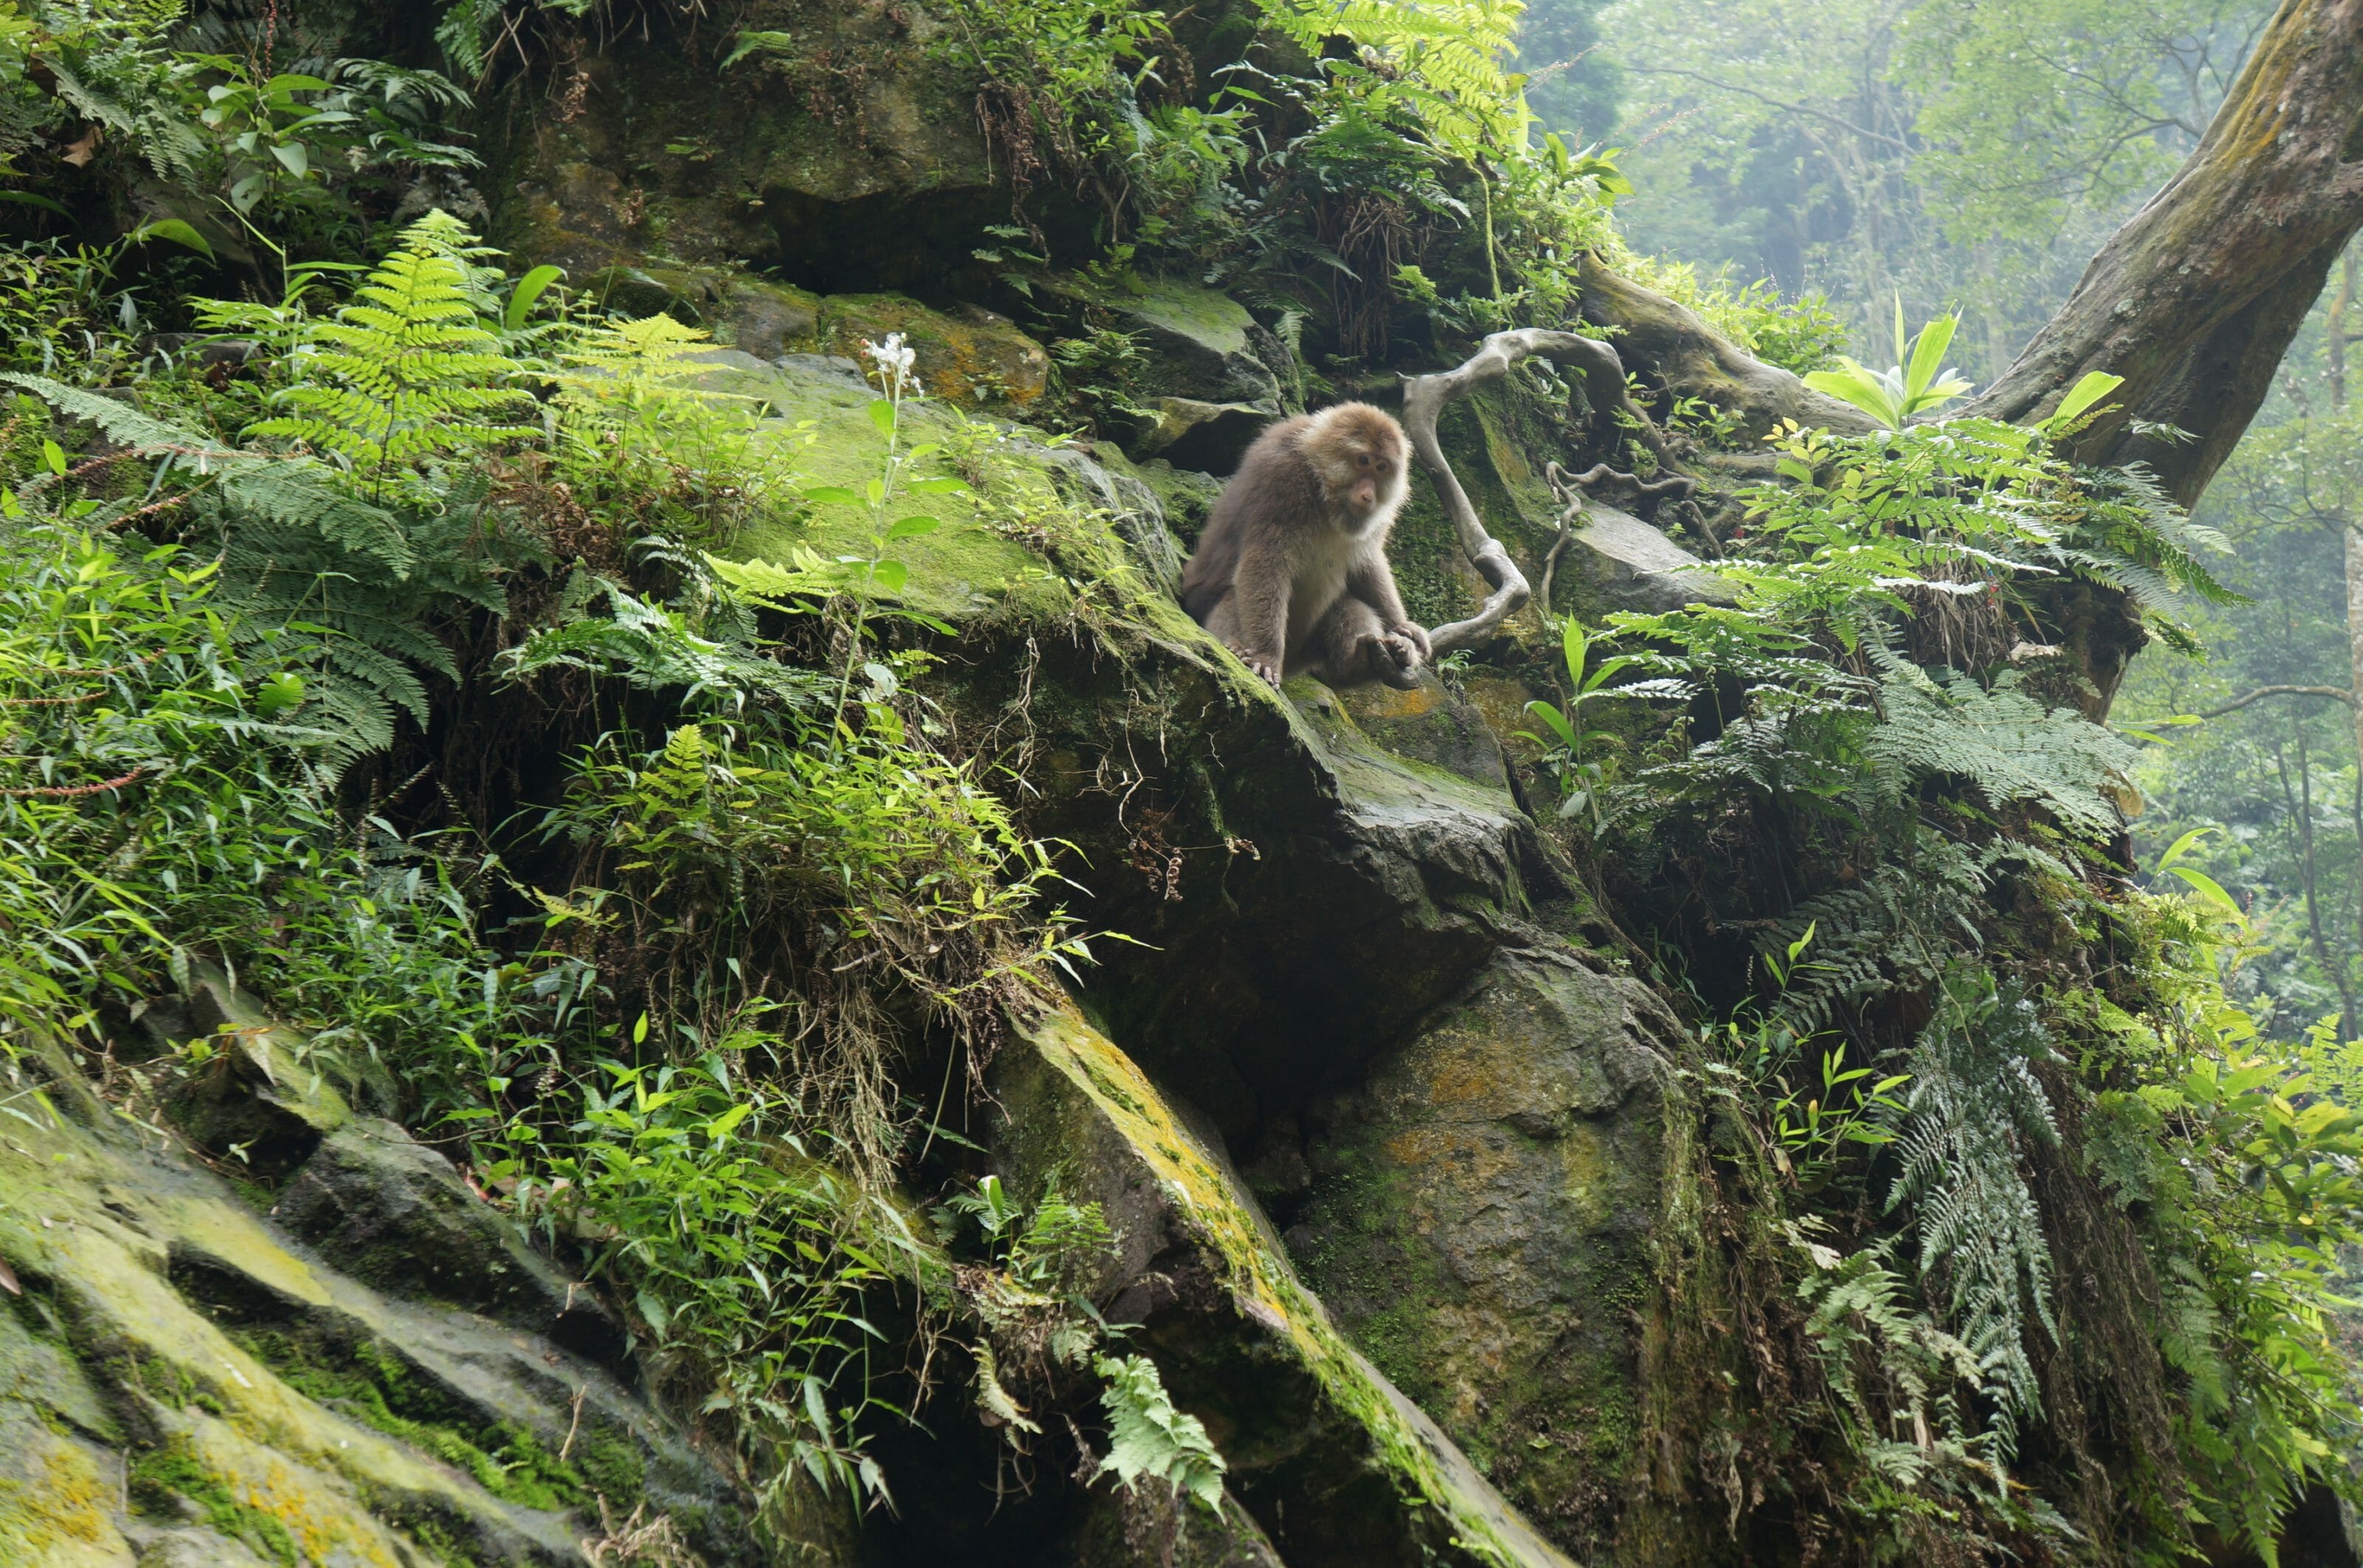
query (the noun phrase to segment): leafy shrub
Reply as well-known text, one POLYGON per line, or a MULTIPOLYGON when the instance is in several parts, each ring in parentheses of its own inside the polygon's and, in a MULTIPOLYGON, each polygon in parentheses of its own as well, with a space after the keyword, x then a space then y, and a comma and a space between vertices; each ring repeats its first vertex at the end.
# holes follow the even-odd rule
POLYGON ((1695 311, 1714 329, 1765 361, 1801 374, 1829 369, 1847 346, 1847 331, 1822 294, 1811 292, 1790 301, 1767 279, 1736 289, 1724 277, 1702 277, 1695 266, 1621 249, 1613 261, 1619 273, 1695 311))

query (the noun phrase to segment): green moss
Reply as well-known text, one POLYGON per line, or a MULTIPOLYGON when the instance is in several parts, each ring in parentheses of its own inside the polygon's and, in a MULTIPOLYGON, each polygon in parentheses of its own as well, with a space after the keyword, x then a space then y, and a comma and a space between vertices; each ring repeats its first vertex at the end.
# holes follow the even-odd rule
POLYGON ((222 1478, 208 1471, 186 1447, 176 1441, 139 1454, 128 1467, 128 1490, 136 1507, 162 1518, 175 1517, 174 1496, 183 1497, 199 1507, 211 1528, 239 1540, 287 1568, 295 1568, 302 1559, 294 1536, 282 1519, 237 1499, 222 1478))
POLYGON ((589 1482, 581 1467, 550 1452, 532 1431, 511 1420, 483 1429, 468 1424, 446 1398, 421 1385, 390 1349, 372 1340, 343 1353, 270 1329, 236 1331, 231 1336, 299 1393, 471 1474, 486 1491, 504 1501, 547 1512, 585 1506, 596 1490, 627 1506, 638 1496, 640 1478, 637 1454, 624 1463, 612 1440, 600 1439, 604 1485, 589 1482))
POLYGON ((1407 1502, 1436 1514, 1443 1534, 1478 1559, 1509 1567, 1525 1560, 1505 1539, 1499 1521, 1472 1488, 1458 1484, 1423 1437, 1409 1403, 1373 1375, 1371 1366, 1339 1333, 1316 1298, 1299 1284, 1267 1231, 1132 1060, 1073 1014, 1055 1015, 1037 1025, 1032 1039, 1046 1061, 1088 1094, 1226 1264, 1229 1286, 1257 1319, 1281 1332, 1330 1402, 1367 1434, 1375 1459, 1407 1502))

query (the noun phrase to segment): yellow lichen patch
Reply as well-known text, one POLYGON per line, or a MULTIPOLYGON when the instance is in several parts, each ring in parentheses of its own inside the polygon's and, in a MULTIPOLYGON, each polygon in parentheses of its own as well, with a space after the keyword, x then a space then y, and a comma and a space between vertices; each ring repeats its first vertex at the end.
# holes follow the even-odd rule
POLYGON ((1444 706, 1445 693, 1440 686, 1424 685, 1403 690, 1380 683, 1370 682, 1347 689, 1339 693, 1339 700, 1359 724, 1421 717, 1444 706))
POLYGON ((329 1292, 304 1262, 283 1250, 250 1211, 208 1198, 181 1198, 172 1202, 159 1218, 170 1234, 192 1249, 226 1261, 243 1275, 263 1285, 277 1295, 310 1305, 326 1305, 332 1299, 329 1292))
POLYGON ((1470 675, 1462 682, 1467 700, 1474 706, 1502 745, 1521 760, 1531 761, 1541 755, 1542 748, 1531 740, 1518 739, 1519 734, 1535 732, 1536 724, 1524 707, 1536 694, 1525 683, 1512 677, 1489 675, 1470 675))
MULTIPOLYGON (((196 1182, 138 1181, 119 1154, 85 1128, 60 1120, 39 1128, 20 1127, 0 1144, 0 1251, 21 1273, 48 1280, 91 1338, 120 1350, 129 1387, 145 1396, 150 1415, 161 1425, 206 1420, 279 1467, 243 1465, 270 1494, 269 1476, 284 1472, 277 1502, 251 1502, 236 1487, 238 1500, 286 1519, 292 1532, 316 1502, 325 1519, 367 1518, 353 1494, 432 1506, 466 1518, 505 1518, 499 1505, 471 1480, 369 1427, 329 1410, 288 1386, 181 1295, 167 1276, 166 1263, 174 1248, 202 1255, 294 1304, 331 1304, 330 1289, 222 1190, 196 1182), (127 1220, 102 1206, 105 1194, 136 1188, 141 1200, 127 1220), (324 1494, 311 1477, 341 1477, 324 1494)), ((389 1540, 381 1527, 355 1525, 356 1540, 389 1540)))
POLYGON ((338 1478, 289 1460, 284 1454, 252 1441, 231 1425, 199 1411, 183 1412, 181 1436, 192 1459, 239 1504, 279 1520, 306 1562, 351 1564, 353 1568, 404 1568, 406 1556, 390 1531, 363 1507, 338 1478))
POLYGON ((0 1560, 16 1568, 128 1568, 134 1557, 111 1516, 119 1488, 91 1448, 50 1430, 24 1404, 0 1403, 0 1560))
POLYGON ((818 332, 826 352, 860 359, 867 343, 882 342, 891 334, 901 334, 916 356, 916 376, 929 395, 966 406, 1004 404, 1023 407, 1038 400, 1048 389, 1049 362, 1047 351, 1006 319, 979 309, 956 318, 895 295, 843 295, 823 301, 818 332))
POLYGON ((1038 1025, 1035 1040, 1044 1057, 1090 1096, 1149 1165, 1170 1198, 1204 1232, 1230 1268, 1232 1289, 1270 1318, 1285 1323, 1290 1317, 1274 1269, 1252 1219, 1237 1201, 1226 1176, 1173 1116, 1162 1098, 1129 1057, 1074 1014, 1061 1011, 1038 1025))

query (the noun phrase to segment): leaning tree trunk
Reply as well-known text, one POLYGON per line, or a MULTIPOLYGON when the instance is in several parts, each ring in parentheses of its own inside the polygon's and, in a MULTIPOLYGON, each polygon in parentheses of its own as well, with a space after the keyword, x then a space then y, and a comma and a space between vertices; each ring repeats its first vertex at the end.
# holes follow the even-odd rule
MULTIPOLYGON (((2089 370, 2124 377, 2112 411, 2082 434, 2074 455, 2087 462, 2146 462, 2183 505, 2192 505, 2250 423, 2283 356, 2348 240, 2363 224, 2363 0, 2283 0, 2204 137, 2182 169, 2111 238, 2088 267, 2073 295, 2001 378, 1962 411, 2020 422, 2042 416, 2089 370)), ((1784 416, 1849 430, 1866 422, 1736 349, 1680 305, 1587 262, 1585 315, 1620 329, 1619 350, 1682 395, 1703 396, 1760 427, 1784 416)), ((2066 582, 2046 597, 2049 637, 2075 656, 2094 693, 2086 711, 2101 719, 2144 635, 2122 593, 2066 582)))
POLYGON ((2284 0, 2198 147, 2179 173, 2115 234, 2090 264, 2071 298, 1970 410, 2016 421, 2042 414, 2085 372, 2102 370, 2126 378, 2114 414, 2095 424, 2079 444, 2078 456, 2091 461, 2146 461, 2184 505, 2193 503, 2249 424, 2286 349, 2363 215, 2363 0, 2284 0), (2190 441, 2141 434, 2136 421, 2178 427, 2190 441))

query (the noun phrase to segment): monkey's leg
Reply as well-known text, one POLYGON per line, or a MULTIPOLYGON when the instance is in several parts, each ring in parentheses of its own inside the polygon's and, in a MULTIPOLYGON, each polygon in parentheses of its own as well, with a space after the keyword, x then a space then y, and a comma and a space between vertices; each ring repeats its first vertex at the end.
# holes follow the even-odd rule
POLYGON ((1373 679, 1400 689, 1409 689, 1418 684, 1418 652, 1407 640, 1391 634, 1375 608, 1348 594, 1340 598, 1316 630, 1313 643, 1321 676, 1332 685, 1344 686, 1373 679))
POLYGON ((1286 657, 1291 601, 1293 589, 1293 568, 1282 547, 1249 546, 1243 550, 1232 588, 1206 622, 1207 629, 1237 652, 1252 671, 1275 686, 1281 683, 1286 657))

